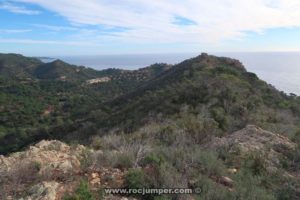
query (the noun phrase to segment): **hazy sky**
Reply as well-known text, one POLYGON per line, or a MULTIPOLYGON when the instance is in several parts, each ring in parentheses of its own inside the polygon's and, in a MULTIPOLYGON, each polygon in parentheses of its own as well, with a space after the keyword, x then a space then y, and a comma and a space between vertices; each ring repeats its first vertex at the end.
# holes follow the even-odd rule
POLYGON ((26 55, 67 55, 147 53, 175 53, 182 52, 255 51, 300 51, 300 0, 0 0, 0 52, 11 52, 22 53, 26 55))

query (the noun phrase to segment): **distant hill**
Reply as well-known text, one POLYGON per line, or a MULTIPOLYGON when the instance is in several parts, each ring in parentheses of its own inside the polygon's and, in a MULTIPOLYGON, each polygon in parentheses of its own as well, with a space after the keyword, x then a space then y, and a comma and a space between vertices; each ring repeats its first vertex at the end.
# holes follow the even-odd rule
POLYGON ((156 77, 162 73, 168 70, 173 66, 171 65, 170 65, 162 63, 157 63, 147 67, 136 70, 124 70, 120 72, 122 73, 116 74, 112 77, 115 79, 124 79, 140 81, 148 81, 156 77))
POLYGON ((90 79, 98 77, 98 71, 94 70, 90 68, 80 67, 73 65, 71 65, 60 60, 56 60, 52 62, 39 65, 34 72, 34 76, 39 79, 43 79, 62 80, 74 81, 76 80, 78 81, 90 79))
POLYGON ((23 56, 19 54, 0 54, 0 76, 3 76, 5 78, 31 78, 45 80, 75 81, 86 81, 86 80, 104 77, 109 77, 113 80, 124 81, 130 81, 137 82, 150 80, 159 74, 171 67, 171 65, 163 64, 156 64, 137 70, 108 69, 99 71, 91 68, 87 68, 83 66, 78 66, 69 64, 61 60, 55 60, 51 62, 47 63, 43 63, 39 58, 32 58, 23 56))
POLYGON ((0 75, 7 77, 26 78, 32 78, 33 73, 38 66, 42 64, 42 63, 39 59, 26 57, 23 56, 18 54, 0 54, 0 75))
POLYGON ((99 72, 95 70, 89 68, 74 66, 76 65, 71 65, 60 60, 56 60, 52 62, 48 63, 44 63, 37 58, 33 58, 27 57, 17 54, 0 54, 0 75, 6 78, 28 78, 53 80, 57 80, 80 81, 85 80, 97 77, 99 72))
POLYGON ((17 149, 25 143, 34 141, 36 132, 42 133, 48 129, 61 125, 64 120, 71 122, 84 118, 94 109, 99 107, 104 102, 108 102, 137 88, 170 68, 170 65, 162 64, 158 64, 137 70, 107 69, 99 71, 89 68, 79 66, 71 65, 60 60, 48 63, 43 63, 36 59, 30 58, 15 54, 1 54, 0 89, 0 142, 4 142, 0 149, 0 153, 17 149))

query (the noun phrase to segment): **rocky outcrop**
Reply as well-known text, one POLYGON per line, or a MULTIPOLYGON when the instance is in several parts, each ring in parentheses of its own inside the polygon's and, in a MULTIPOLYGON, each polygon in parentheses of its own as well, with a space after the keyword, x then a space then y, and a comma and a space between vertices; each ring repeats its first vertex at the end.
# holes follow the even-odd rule
POLYGON ((279 134, 274 133, 267 131, 264 130, 254 125, 248 125, 247 127, 241 130, 235 132, 225 137, 221 138, 216 138, 213 142, 209 144, 212 147, 224 146, 226 145, 228 146, 237 145, 241 148, 241 152, 242 151, 248 152, 246 151, 260 150, 264 149, 270 146, 274 148, 281 146, 284 148, 289 149, 295 149, 296 147, 297 146, 286 137, 279 134))
POLYGON ((60 185, 59 183, 55 182, 51 181, 53 182, 43 182, 34 186, 33 187, 29 189, 29 196, 28 196, 24 198, 20 198, 19 200, 36 200, 34 199, 41 200, 56 200, 57 198, 57 192, 60 185))
POLYGON ((28 195, 25 197, 20 198, 20 200, 56 200, 65 179, 69 179, 79 173, 81 169, 81 162, 80 162, 83 152, 87 149, 83 146, 79 145, 73 148, 59 141, 46 141, 44 140, 33 146, 29 147, 29 149, 23 152, 14 153, 7 157, 0 156, 0 172, 1 178, 0 182, 2 187, 3 193, 6 193, 8 198, 14 199, 25 191, 28 195), (11 194, 15 194, 12 198, 11 194))
MULTIPOLYGON (((127 171, 113 168, 93 168, 93 163, 102 151, 93 151, 81 145, 71 147, 66 144, 56 140, 50 141, 43 140, 35 145, 30 147, 25 151, 12 154, 6 157, 0 155, 0 199, 37 200, 60 200, 67 194, 72 194, 76 189, 82 180, 87 180, 90 190, 96 192, 100 187, 111 188, 122 188, 124 184, 124 177, 127 171), (86 162, 91 162, 89 167, 85 166, 86 162)), ((128 198, 110 195, 104 198, 118 200, 128 198)))
POLYGON ((78 172, 80 168, 80 156, 85 148, 82 146, 78 146, 72 150, 70 146, 56 140, 52 141, 47 141, 43 140, 34 146, 32 146, 27 150, 23 152, 14 153, 8 157, 0 156, 0 170, 3 172, 8 172, 16 167, 21 165, 25 163, 35 163, 39 169, 39 173, 47 173, 55 171, 60 171, 64 173, 73 172, 78 172))
POLYGON ((215 138, 208 144, 204 147, 209 149, 227 151, 236 155, 244 156, 254 152, 258 152, 260 154, 265 156, 269 169, 273 169, 280 164, 280 159, 284 158, 288 153, 296 149, 296 144, 292 142, 286 137, 279 134, 273 133, 262 129, 256 126, 252 125, 248 125, 247 127, 241 130, 235 132, 227 136, 220 138, 215 138))
POLYGON ((111 78, 109 77, 101 77, 103 78, 98 78, 87 80, 86 82, 88 85, 102 83, 111 81, 111 78))

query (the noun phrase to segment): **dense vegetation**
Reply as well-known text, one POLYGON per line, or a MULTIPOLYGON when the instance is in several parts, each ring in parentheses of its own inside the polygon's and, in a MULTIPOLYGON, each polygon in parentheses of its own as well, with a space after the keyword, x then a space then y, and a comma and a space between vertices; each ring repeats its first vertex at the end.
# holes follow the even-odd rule
POLYGON ((28 58, 18 54, 0 54, 0 74, 8 78, 18 77, 21 78, 29 78, 36 68, 38 66, 43 64, 40 60, 33 58, 28 58))
POLYGON ((90 113, 88 123, 86 123, 79 129, 72 133, 71 137, 74 141, 74 133, 81 141, 88 134, 105 134, 110 131, 130 133, 154 121, 159 121, 167 119, 174 120, 182 118, 179 113, 184 109, 195 118, 200 116, 204 123, 214 124, 213 131, 221 135, 227 134, 244 127, 248 124, 255 124, 263 128, 283 134, 291 137, 299 131, 299 113, 300 98, 294 95, 287 95, 282 92, 277 91, 274 87, 257 78, 255 74, 246 71, 242 65, 238 61, 226 58, 219 58, 211 56, 203 55, 196 58, 185 61, 173 67, 129 93, 121 96, 113 100, 101 105, 90 113))
POLYGON ((35 141, 45 138, 52 137, 49 133, 52 129, 60 132, 56 137, 64 135, 69 129, 64 130, 64 127, 77 123, 85 118, 92 111, 104 102, 108 101, 129 92, 143 83, 151 79, 171 67, 165 64, 156 64, 139 70, 133 71, 114 69, 110 69, 99 71, 87 68, 70 65, 59 60, 45 64, 38 60, 33 58, 29 58, 15 54, 0 54, 0 149, 0 153, 7 153, 11 151, 15 151, 35 141), (93 84, 88 84, 86 81, 104 77, 109 77, 110 81, 93 84))
MULTIPOLYGON (((159 123, 153 123, 129 135, 119 134, 112 134, 100 137, 96 135, 93 139, 92 148, 103 150, 103 154, 99 154, 96 160, 92 160, 93 166, 100 169, 114 167, 112 168, 129 169, 125 177, 125 188, 190 188, 192 189, 201 188, 201 193, 193 196, 197 199, 211 200, 213 199, 220 200, 231 199, 251 200, 256 199, 273 200, 278 199, 282 200, 299 199, 299 195, 296 189, 300 187, 299 179, 295 179, 295 174, 299 173, 299 165, 300 157, 299 150, 285 152, 291 156, 286 157, 282 163, 272 170, 268 169, 268 158, 265 152, 249 152, 245 155, 238 155, 238 148, 233 151, 226 149, 218 149, 214 150, 206 148, 203 143, 209 143, 210 139, 206 137, 205 142, 203 140, 203 131, 189 130, 188 126, 197 127, 203 127, 202 122, 197 120, 190 121, 183 118, 178 121, 159 123), (222 177, 229 177, 233 182, 222 182, 222 177), (238 169, 233 173, 228 169, 238 169), (295 168, 295 163, 298 163, 298 169, 295 168), (290 176, 286 174, 294 174, 290 176)), ((183 195, 169 195, 161 196, 156 194, 143 196, 133 194, 135 198, 152 200, 155 199, 190 199, 183 195)), ((210 130, 206 130, 207 135, 210 130)))
MULTIPOLYGON (((96 167, 112 167, 129 170, 124 181, 127 188, 174 188, 178 187, 201 188, 202 192, 197 199, 296 199, 300 183, 291 176, 299 173, 300 157, 300 97, 293 94, 288 95, 277 90, 272 86, 261 80, 253 73, 247 71, 239 61, 227 58, 220 58, 203 54, 197 57, 187 60, 177 65, 156 64, 146 68, 132 71, 113 69, 100 71, 69 65, 61 61, 45 64, 35 59, 23 57, 19 55, 1 55, 0 60, 0 111, 0 153, 10 153, 41 139, 55 138, 69 142, 90 144, 95 149, 100 149, 104 152, 97 159, 96 167), (266 166, 267 157, 261 152, 249 152, 249 155, 242 157, 225 149, 210 150, 202 148, 214 137, 222 137, 242 128, 249 124, 253 124, 287 137, 299 145, 296 150, 286 150, 282 147, 278 147, 286 155, 275 171, 268 170, 266 166), (233 181, 232 185, 220 185, 220 177, 230 176, 233 181), (88 84, 87 80, 104 77, 110 78, 95 84, 88 84), (236 174, 230 174, 226 169, 235 167, 239 170, 236 174)), ((72 197, 67 195, 66 199, 79 199, 83 196, 88 199, 94 199, 84 181, 72 197)), ((136 196, 142 199, 181 199, 178 195, 161 196, 152 195, 144 197, 136 196)))

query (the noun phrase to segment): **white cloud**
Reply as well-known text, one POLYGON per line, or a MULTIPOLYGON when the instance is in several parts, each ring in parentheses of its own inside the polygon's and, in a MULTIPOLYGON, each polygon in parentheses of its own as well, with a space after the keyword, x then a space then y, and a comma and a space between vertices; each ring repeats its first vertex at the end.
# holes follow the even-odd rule
POLYGON ((300 27, 300 0, 294 0, 208 0, 151 0, 79 0, 53 0, 49 1, 41 0, 13 0, 19 2, 36 4, 54 12, 66 18, 73 24, 90 25, 101 25, 123 27, 129 28, 128 30, 116 33, 111 36, 114 39, 120 39, 125 41, 146 42, 197 42, 201 43, 206 42, 214 42, 223 40, 240 38, 246 35, 247 32, 252 32, 263 33, 264 30, 275 28, 300 27), (174 23, 176 16, 186 18, 196 23, 188 26, 181 26, 174 23))
POLYGON ((34 10, 29 9, 25 7, 16 5, 8 2, 4 2, 0 4, 0 9, 6 10, 13 13, 23 14, 30 15, 37 15, 41 13, 40 11, 34 10))
POLYGON ((71 41, 67 41, 49 40, 41 40, 23 39, 1 39, 0 37, 0 43, 7 43, 12 44, 10 43, 21 44, 38 44, 55 45, 60 45, 77 46, 91 46, 95 44, 87 42, 71 41))
POLYGON ((8 34, 21 33, 30 32, 33 30, 27 29, 0 29, 0 34, 8 34))
POLYGON ((52 25, 40 24, 33 24, 32 26, 39 28, 47 29, 48 30, 57 32, 62 31, 78 31, 79 29, 74 27, 68 26, 69 27, 65 26, 56 26, 52 25))

